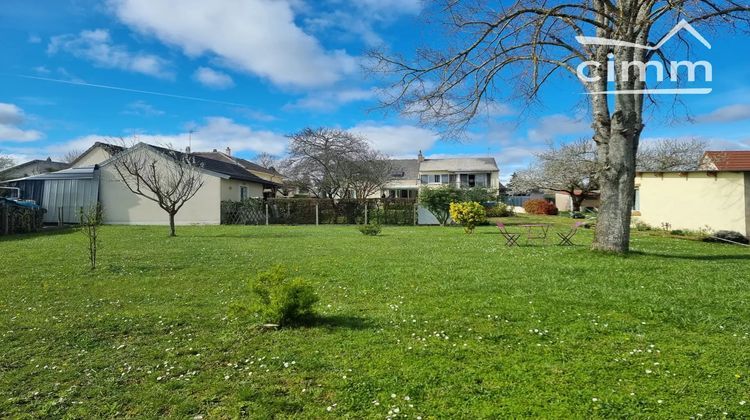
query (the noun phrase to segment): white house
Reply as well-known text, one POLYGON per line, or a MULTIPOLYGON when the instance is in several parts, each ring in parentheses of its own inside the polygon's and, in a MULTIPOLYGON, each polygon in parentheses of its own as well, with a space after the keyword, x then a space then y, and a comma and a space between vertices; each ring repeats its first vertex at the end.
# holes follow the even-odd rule
POLYGON ((498 191, 500 187, 499 176, 499 169, 493 157, 466 158, 425 159, 420 150, 417 159, 408 159, 392 160, 393 168, 390 181, 383 189, 383 196, 395 198, 417 198, 420 187, 434 187, 446 185, 452 185, 456 187, 481 187, 498 191))

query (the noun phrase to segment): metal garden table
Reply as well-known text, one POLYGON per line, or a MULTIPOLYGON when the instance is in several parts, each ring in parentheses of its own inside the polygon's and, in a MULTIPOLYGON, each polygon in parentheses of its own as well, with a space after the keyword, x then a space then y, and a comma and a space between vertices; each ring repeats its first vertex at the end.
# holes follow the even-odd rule
POLYGON ((547 235, 551 224, 537 223, 539 224, 523 224, 518 226, 527 230, 526 241, 527 245, 529 240, 539 240, 546 241, 547 235))

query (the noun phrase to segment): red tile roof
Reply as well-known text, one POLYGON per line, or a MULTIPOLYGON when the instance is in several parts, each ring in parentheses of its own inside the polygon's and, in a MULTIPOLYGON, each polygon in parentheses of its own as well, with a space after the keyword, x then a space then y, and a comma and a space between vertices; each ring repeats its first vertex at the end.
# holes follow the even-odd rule
POLYGON ((748 151, 706 151, 704 155, 703 162, 710 161, 714 166, 715 164, 717 170, 736 171, 750 171, 750 150, 748 151))

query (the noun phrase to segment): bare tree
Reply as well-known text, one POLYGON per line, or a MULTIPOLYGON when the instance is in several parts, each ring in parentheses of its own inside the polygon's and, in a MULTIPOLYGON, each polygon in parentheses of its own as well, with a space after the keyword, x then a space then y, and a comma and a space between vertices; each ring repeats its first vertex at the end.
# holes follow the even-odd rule
POLYGON ((175 216, 185 204, 200 190, 205 182, 200 167, 193 156, 166 148, 157 148, 141 143, 120 154, 114 162, 114 166, 121 179, 131 192, 154 202, 168 214, 170 227, 170 236, 175 236, 175 216))
POLYGON ((338 129, 321 128, 315 129, 307 128, 290 136, 289 155, 284 164, 284 171, 294 185, 308 190, 318 197, 332 200, 355 197, 364 198, 380 190, 389 178, 391 170, 387 157, 373 150, 363 138, 346 131, 338 129))
POLYGON ((641 171, 684 171, 695 170, 699 167, 701 158, 706 150, 706 142, 698 139, 661 139, 642 143, 637 154, 637 169, 641 171))
POLYGON ((64 153, 62 157, 63 162, 71 164, 77 159, 84 153, 84 151, 80 149, 71 149, 64 153))
POLYGON ((535 100, 541 88, 562 70, 571 73, 587 90, 600 169, 599 176, 602 200, 593 249, 626 252, 629 248, 631 210, 634 199, 634 182, 638 144, 643 127, 644 94, 640 93, 646 86, 645 70, 633 65, 610 73, 609 62, 611 55, 616 63, 646 63, 655 55, 667 62, 662 50, 634 46, 654 46, 674 35, 669 29, 684 20, 690 24, 748 28, 750 7, 736 0, 589 0, 553 2, 545 0, 520 0, 490 3, 483 0, 443 0, 434 2, 449 32, 445 48, 418 48, 414 59, 406 59, 381 52, 371 53, 376 62, 374 69, 397 77, 382 105, 419 117, 422 121, 443 125, 448 131, 461 130, 491 105, 498 95, 513 98, 513 93, 528 101, 535 100), (586 78, 580 77, 575 63, 588 63, 590 70, 586 78), (618 42, 578 42, 588 35, 618 42), (608 95, 610 79, 619 93, 612 99, 608 95))
POLYGON ((365 200, 370 196, 380 192, 383 188, 391 179, 393 168, 391 160, 383 154, 368 147, 360 152, 356 159, 348 162, 349 189, 354 192, 355 197, 361 200, 365 200))
POLYGON ((9 156, 4 155, 0 155, 0 170, 1 170, 15 166, 15 162, 14 159, 9 156))
POLYGON ((547 150, 537 154, 535 163, 528 169, 518 172, 513 180, 513 188, 519 191, 544 190, 567 193, 571 198, 573 206, 573 211, 580 211, 581 203, 587 198, 591 197, 593 192, 599 189, 597 178, 599 167, 597 163, 596 148, 592 141, 583 139, 557 147, 551 144, 547 150))
POLYGON ((256 155, 254 162, 255 163, 267 169, 272 167, 277 170, 280 162, 279 157, 275 155, 265 152, 263 152, 256 155))

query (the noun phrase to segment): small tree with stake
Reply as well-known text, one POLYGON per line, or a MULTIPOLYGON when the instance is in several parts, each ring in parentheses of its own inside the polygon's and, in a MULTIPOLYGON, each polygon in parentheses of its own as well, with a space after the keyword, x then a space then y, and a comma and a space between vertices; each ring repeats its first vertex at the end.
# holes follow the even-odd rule
POLYGON ((89 260, 91 271, 96 269, 98 245, 98 228, 101 224, 102 220, 102 212, 101 205, 98 203, 87 208, 81 208, 79 217, 80 223, 80 230, 88 239, 89 260))
POLYGON ((115 169, 123 182, 131 192, 154 202, 169 215, 170 236, 175 236, 175 216, 186 203, 195 196, 204 184, 203 176, 200 172, 200 166, 193 156, 172 150, 160 148, 156 149, 144 144, 134 146, 128 153, 120 154, 114 163, 115 169))

